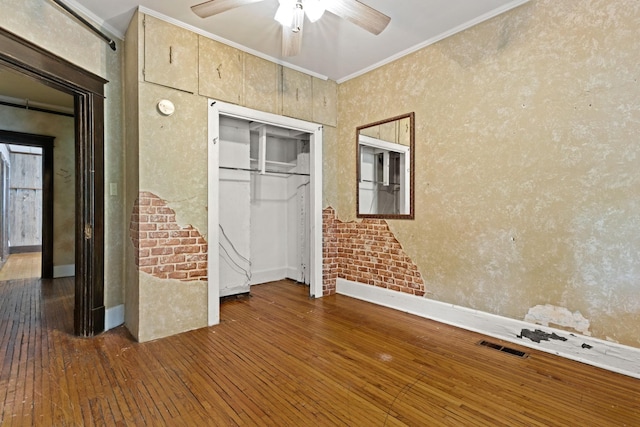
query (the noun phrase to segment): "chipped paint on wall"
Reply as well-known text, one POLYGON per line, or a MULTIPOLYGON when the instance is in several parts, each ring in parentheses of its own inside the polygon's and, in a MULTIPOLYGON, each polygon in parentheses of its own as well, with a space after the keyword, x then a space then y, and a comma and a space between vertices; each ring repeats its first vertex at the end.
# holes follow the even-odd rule
POLYGON ((547 304, 540 305, 530 308, 524 319, 524 321, 545 326, 549 326, 556 327, 560 329, 564 329, 573 330, 587 336, 591 336, 590 327, 590 322, 578 311, 572 312, 566 308, 547 304))

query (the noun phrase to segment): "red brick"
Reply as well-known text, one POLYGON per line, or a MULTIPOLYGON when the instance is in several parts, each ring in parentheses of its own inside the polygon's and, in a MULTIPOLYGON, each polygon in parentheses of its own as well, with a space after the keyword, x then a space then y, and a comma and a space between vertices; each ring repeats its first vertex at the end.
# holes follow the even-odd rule
POLYGON ((155 247, 151 249, 151 254, 152 256, 165 255, 173 255, 174 251, 172 247, 155 247))
POLYGON ((179 238, 190 237, 191 232, 187 230, 177 230, 175 231, 171 231, 170 233, 170 237, 175 238, 179 238))
POLYGON ((167 231, 156 231, 154 232, 149 232, 148 235, 149 238, 157 239, 162 238, 169 238, 169 232, 167 231))
POLYGON ((204 277, 207 275, 207 271, 205 270, 195 270, 189 272, 189 277, 192 278, 199 278, 204 277))
POLYGON ((157 246, 158 242, 157 240, 153 240, 145 239, 147 240, 142 240, 140 243, 140 247, 144 247, 148 248, 157 246))
POLYGON ((153 223, 164 223, 169 222, 166 215, 165 215, 154 214, 149 216, 149 221, 153 223))
POLYGON ((161 239, 159 240, 159 244, 162 246, 176 246, 180 245, 180 239, 173 239, 169 238, 171 239, 161 239))
POLYGON ((175 223, 159 223, 161 224, 157 224, 157 229, 160 230, 178 230, 181 228, 175 223))
POLYGON ((160 263, 165 264, 172 264, 181 263, 185 262, 185 256, 183 255, 169 255, 171 256, 160 257, 160 263))
POLYGON ((188 262, 203 261, 207 261, 207 257, 208 258, 206 254, 202 254, 198 254, 187 255, 186 257, 186 261, 188 262))
POLYGON ((158 273, 162 274, 167 273, 171 273, 175 271, 175 267, 172 263, 167 265, 160 265, 155 267, 154 269, 154 273, 158 273))
POLYGON ((332 208, 323 209, 323 293, 331 293, 335 288, 335 279, 339 277, 377 286, 392 288, 397 291, 412 293, 424 293, 424 284, 417 267, 404 252, 401 246, 388 227, 386 221, 377 219, 366 219, 359 222, 344 223, 335 218, 335 212, 332 208))
POLYGON ((174 252, 176 254, 199 253, 200 249, 198 246, 176 246, 174 252))
POLYGON ((154 266, 158 264, 158 258, 144 258, 140 259, 140 266, 154 266))
POLYGON ((179 271, 195 270, 197 267, 197 263, 182 263, 176 265, 176 270, 179 271))

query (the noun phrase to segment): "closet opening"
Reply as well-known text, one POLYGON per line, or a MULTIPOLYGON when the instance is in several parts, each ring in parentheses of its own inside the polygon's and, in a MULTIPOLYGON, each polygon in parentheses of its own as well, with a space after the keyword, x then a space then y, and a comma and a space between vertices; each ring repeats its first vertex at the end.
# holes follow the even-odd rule
POLYGON ((251 286, 284 279, 290 279, 309 286, 310 297, 322 297, 322 268, 321 157, 322 127, 316 124, 253 110, 210 100, 209 125, 209 325, 219 323, 219 298, 250 293, 251 286))

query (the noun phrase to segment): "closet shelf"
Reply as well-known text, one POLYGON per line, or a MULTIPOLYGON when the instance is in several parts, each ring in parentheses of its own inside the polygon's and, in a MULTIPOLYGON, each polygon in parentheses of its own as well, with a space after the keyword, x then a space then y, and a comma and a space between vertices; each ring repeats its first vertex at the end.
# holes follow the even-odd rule
MULTIPOLYGON (((268 160, 266 160, 265 163, 271 165, 277 166, 294 167, 298 165, 295 163, 287 162, 283 162, 268 160)), ((250 158, 250 161, 255 162, 259 161, 258 160, 253 158, 250 158)))

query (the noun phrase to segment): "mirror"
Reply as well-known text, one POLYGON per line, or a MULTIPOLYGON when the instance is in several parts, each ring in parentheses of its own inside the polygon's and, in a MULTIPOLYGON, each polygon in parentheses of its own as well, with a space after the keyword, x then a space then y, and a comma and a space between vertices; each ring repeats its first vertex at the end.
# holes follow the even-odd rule
POLYGON ((414 112, 358 127, 356 131, 357 143, 357 217, 366 218, 414 219, 414 112))

